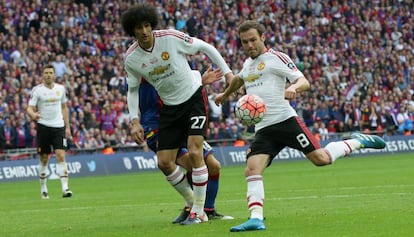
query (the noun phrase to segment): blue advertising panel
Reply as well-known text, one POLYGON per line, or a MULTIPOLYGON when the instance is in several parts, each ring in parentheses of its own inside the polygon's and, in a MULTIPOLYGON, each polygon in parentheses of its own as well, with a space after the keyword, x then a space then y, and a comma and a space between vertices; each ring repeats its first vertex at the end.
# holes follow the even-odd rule
MULTIPOLYGON (((69 171, 71 177, 76 177, 96 175, 109 175, 123 173, 129 173, 150 171, 154 171, 158 170, 157 163, 157 156, 152 152, 148 152, 136 151, 138 152, 119 153, 108 155, 99 154, 85 155, 67 156, 67 162, 69 171)), ((0 161, 0 182, 23 180, 38 179, 39 175, 38 170, 38 159, 30 159, 26 160, 0 161)), ((414 136, 395 136, 386 138, 387 148, 380 150, 369 149, 357 150, 349 157, 372 156, 376 154, 389 154, 405 152, 414 153, 414 136)), ((222 166, 239 165, 244 164, 246 159, 247 146, 239 147, 226 146, 224 147, 214 147, 215 151, 215 157, 221 162, 222 166)), ((289 148, 285 148, 275 157, 273 162, 288 160, 292 160, 305 159, 304 154, 294 149, 289 148)), ((48 171, 48 179, 57 179, 56 168, 56 161, 53 156, 49 162, 48 171)), ((326 146, 326 143, 321 144, 326 146)))

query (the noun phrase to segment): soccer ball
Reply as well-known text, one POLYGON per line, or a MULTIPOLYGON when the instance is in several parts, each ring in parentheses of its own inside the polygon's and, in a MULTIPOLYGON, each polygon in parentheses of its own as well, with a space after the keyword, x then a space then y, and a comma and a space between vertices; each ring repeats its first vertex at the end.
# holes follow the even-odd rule
POLYGON ((266 106, 263 101, 259 96, 252 94, 249 94, 242 96, 237 102, 235 106, 235 114, 242 124, 248 126, 254 125, 258 123, 262 120, 264 115, 266 111, 266 106))

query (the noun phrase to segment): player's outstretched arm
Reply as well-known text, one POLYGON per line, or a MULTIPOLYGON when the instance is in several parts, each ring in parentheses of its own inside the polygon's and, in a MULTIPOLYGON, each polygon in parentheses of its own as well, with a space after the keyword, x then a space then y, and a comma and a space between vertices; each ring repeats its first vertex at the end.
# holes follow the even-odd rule
POLYGON ((213 70, 211 65, 203 74, 202 77, 202 84, 205 85, 210 84, 217 81, 221 80, 223 78, 223 74, 221 70, 222 69, 217 69, 213 70))
POLYGON ((224 92, 219 94, 215 97, 215 103, 218 105, 222 104, 227 98, 229 95, 237 90, 242 86, 244 85, 244 81, 237 75, 230 80, 230 84, 224 92))

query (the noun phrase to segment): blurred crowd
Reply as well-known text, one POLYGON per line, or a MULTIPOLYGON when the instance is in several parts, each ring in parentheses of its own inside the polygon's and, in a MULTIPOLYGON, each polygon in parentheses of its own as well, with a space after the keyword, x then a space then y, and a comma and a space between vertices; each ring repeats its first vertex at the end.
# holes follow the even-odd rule
MULTIPOLYGON (((290 0, 243 0, 239 1, 223 0, 156 0, 139 2, 150 2, 156 5, 160 15, 160 28, 174 28, 209 42, 217 48, 235 73, 240 70, 245 57, 238 40, 237 27, 243 20, 254 19, 266 25, 266 45, 288 54, 311 82, 311 91, 300 94, 292 104, 319 140, 328 139, 331 134, 358 131, 370 133, 411 135, 413 131, 414 111, 414 31, 413 2, 409 0, 384 1, 290 0)), ((93 149, 111 146, 135 146, 128 133, 128 124, 126 92, 127 88, 123 60, 124 53, 133 40, 125 35, 120 24, 120 16, 127 8, 138 1, 114 0, 94 0, 60 1, 48 0, 20 1, 0 0, 0 141, 2 150, 9 149, 35 147, 36 126, 25 114, 31 88, 40 83, 42 66, 50 62, 55 66, 57 82, 66 85, 69 101, 71 130, 73 135, 71 147, 75 149, 93 149)), ((216 94, 222 92, 225 85, 222 81, 206 86, 209 96, 210 120, 207 139, 212 141, 223 140, 243 140, 253 133, 253 128, 242 126, 235 117, 233 111, 234 104, 244 91, 234 94, 226 104, 217 107, 213 101, 216 94)), ((210 65, 205 55, 188 56, 189 65, 202 72, 210 65)))

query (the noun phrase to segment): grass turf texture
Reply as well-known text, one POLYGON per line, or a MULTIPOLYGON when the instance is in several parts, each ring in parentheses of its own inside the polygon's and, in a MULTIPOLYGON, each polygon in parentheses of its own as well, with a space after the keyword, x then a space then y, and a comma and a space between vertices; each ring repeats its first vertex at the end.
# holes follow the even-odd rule
POLYGON ((10 183, 0 183, 0 237, 25 236, 86 236, 90 237, 117 236, 144 236, 148 237, 167 236, 280 236, 373 236, 377 237, 402 236, 414 236, 414 160, 413 154, 393 154, 367 158, 357 157, 340 159, 333 166, 315 167, 308 161, 276 162, 266 170, 264 175, 266 195, 265 206, 266 226, 268 230, 239 233, 230 233, 229 228, 245 221, 248 216, 245 193, 244 166, 222 167, 220 189, 216 204, 217 210, 223 214, 235 216, 234 220, 219 221, 215 220, 202 225, 188 226, 172 225, 171 221, 178 215, 183 203, 176 192, 169 186, 160 172, 151 172, 126 175, 74 178, 69 179, 74 196, 69 199, 61 199, 60 180, 48 180, 50 200, 41 200, 38 181, 26 181, 10 183))

